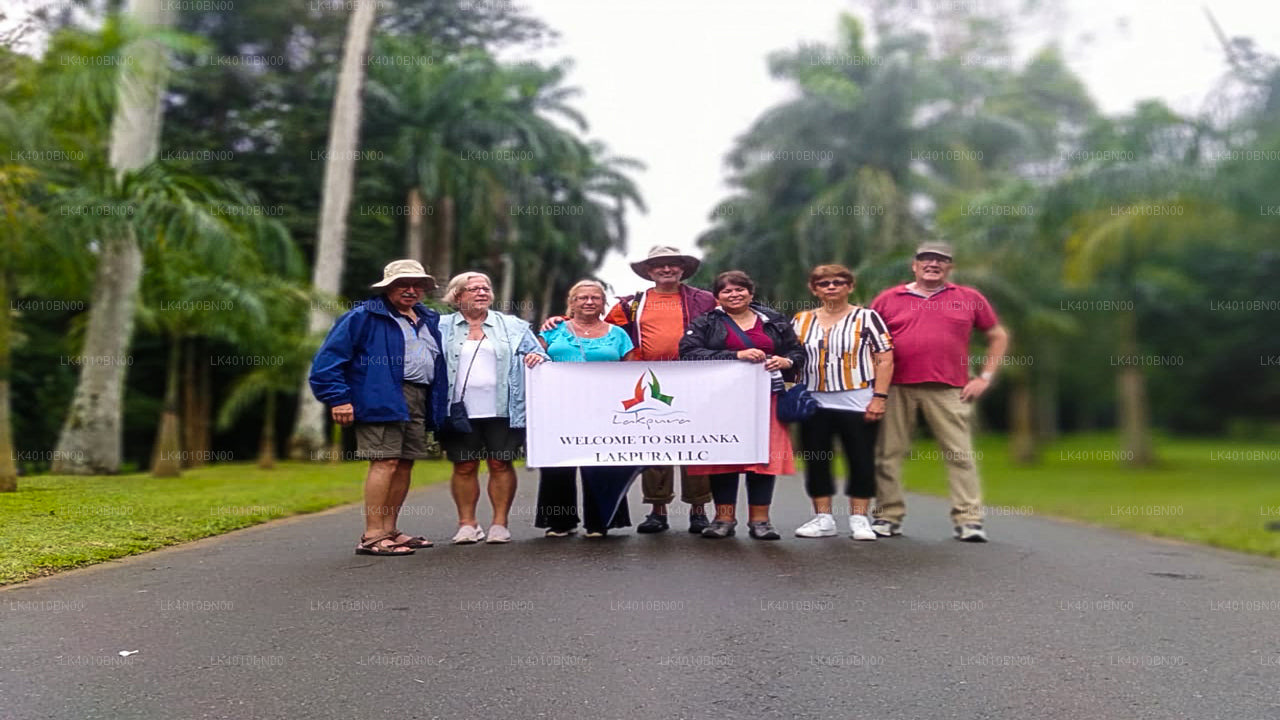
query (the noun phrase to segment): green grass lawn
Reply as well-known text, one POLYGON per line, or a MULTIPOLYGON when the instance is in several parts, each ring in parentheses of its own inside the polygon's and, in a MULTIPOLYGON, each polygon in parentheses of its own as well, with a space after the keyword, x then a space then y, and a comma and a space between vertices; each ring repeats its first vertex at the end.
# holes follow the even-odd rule
MULTIPOLYGON (((1134 470, 1111 458, 1121 447, 1115 434, 1073 435, 1043 450, 1041 465, 1022 467, 1011 465, 1005 437, 985 436, 977 445, 988 510, 987 524, 996 538, 1001 516, 1055 516, 1280 558, 1280 449, 1275 444, 1249 443, 1212 439, 1161 438, 1156 442, 1160 464, 1152 469, 1134 470)), ((906 462, 903 482, 910 491, 941 495, 947 494, 945 469, 933 441, 920 441, 914 450, 917 459, 906 462)))
MULTIPOLYGON (((18 492, 0 495, 0 584, 11 583, 221 533, 296 514, 312 512, 361 500, 366 463, 324 464, 283 463, 268 472, 249 464, 222 464, 185 471, 180 478, 158 479, 142 474, 88 477, 42 476, 20 478, 18 492)), ((414 474, 414 487, 447 479, 451 466, 442 461, 418 462, 414 474)))

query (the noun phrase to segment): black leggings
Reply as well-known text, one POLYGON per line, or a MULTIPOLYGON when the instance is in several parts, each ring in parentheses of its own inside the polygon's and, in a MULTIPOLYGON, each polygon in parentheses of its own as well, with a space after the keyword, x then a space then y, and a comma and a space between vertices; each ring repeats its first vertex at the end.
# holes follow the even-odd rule
MULTIPOLYGON (((776 476, 772 475, 765 475, 748 471, 746 479, 748 505, 771 505, 776 476)), ((710 475, 710 482, 711 490, 715 504, 720 505, 736 505, 738 494, 738 483, 739 473, 724 473, 710 475)))
POLYGON ((805 467, 805 489, 810 498, 834 496, 834 482, 832 472, 832 460, 834 456, 834 437, 839 436, 847 467, 846 495, 853 498, 868 499, 875 496, 875 448, 879 422, 865 423, 865 413, 820 408, 810 419, 801 423, 800 435, 805 467))

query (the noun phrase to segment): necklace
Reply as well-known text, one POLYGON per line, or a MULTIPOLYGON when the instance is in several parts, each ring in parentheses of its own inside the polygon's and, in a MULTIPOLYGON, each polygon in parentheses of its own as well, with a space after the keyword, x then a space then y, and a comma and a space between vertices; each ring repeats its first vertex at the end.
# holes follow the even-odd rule
POLYGON ((604 323, 598 322, 590 327, 584 327, 575 319, 571 319, 570 322, 573 328, 574 334, 581 337, 590 338, 603 334, 602 333, 604 323))

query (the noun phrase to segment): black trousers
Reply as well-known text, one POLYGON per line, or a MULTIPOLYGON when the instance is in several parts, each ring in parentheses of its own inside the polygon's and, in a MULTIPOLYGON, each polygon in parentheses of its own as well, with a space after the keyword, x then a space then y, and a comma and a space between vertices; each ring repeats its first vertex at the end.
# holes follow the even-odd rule
MULTIPOLYGON (((746 477, 746 483, 748 498, 748 505, 770 505, 777 476, 747 472, 746 477)), ((711 489, 715 505, 736 505, 738 494, 738 483, 739 473, 725 473, 709 475, 711 489)))
MULTIPOLYGON (((565 531, 575 529, 579 524, 577 477, 579 468, 573 467, 541 468, 534 527, 565 531)), ((628 504, 625 497, 609 523, 601 516, 590 483, 583 481, 582 486, 583 503, 582 524, 587 531, 593 531, 631 526, 628 504)))
POLYGON ((845 492, 849 497, 870 499, 875 496, 875 448, 879 422, 865 423, 865 413, 833 410, 820 407, 813 417, 801 423, 800 434, 802 453, 805 463, 805 490, 810 497, 827 497, 835 495, 832 468, 835 438, 839 437, 846 461, 847 473, 845 492))

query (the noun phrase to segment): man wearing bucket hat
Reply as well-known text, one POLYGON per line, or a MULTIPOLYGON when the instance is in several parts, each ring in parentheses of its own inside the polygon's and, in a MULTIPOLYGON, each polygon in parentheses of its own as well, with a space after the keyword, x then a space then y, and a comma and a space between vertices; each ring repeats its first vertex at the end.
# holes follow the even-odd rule
POLYGON ((419 262, 407 259, 390 262, 384 269, 383 279, 370 287, 382 293, 360 303, 338 318, 314 357, 309 380, 313 395, 328 407, 335 422, 356 427, 357 456, 371 460, 364 486, 365 528, 356 549, 357 554, 385 556, 411 555, 415 548, 431 547, 431 542, 422 536, 409 536, 398 529, 397 520, 408 489, 414 460, 426 457, 426 432, 447 415, 447 373, 445 359, 440 351, 439 314, 420 303, 437 285, 419 262))
MULTIPOLYGON (((631 338, 638 360, 663 361, 679 359, 679 344, 692 319, 717 307, 717 301, 710 292, 689 286, 683 282, 697 271, 701 261, 670 246, 653 246, 645 258, 631 263, 634 273, 655 285, 646 291, 618 298, 618 302, 606 315, 605 320, 624 329, 631 338)), ((648 467, 642 474, 643 501, 653 506, 652 512, 637 528, 638 533, 657 533, 669 529, 666 506, 674 500, 675 466, 648 467)), ((704 505, 712 500, 708 476, 690 476, 681 472, 681 500, 691 506, 689 532, 698 534, 709 525, 704 505)), ((557 325, 563 318, 551 318, 543 325, 544 330, 557 325)))
POLYGON ((879 536, 899 536, 906 511, 900 476, 902 463, 909 449, 917 412, 922 413, 940 447, 948 470, 954 538, 969 542, 985 542, 987 538, 983 525, 981 487, 972 446, 970 421, 974 402, 987 390, 1008 347, 1009 337, 987 299, 975 288, 947 283, 954 259, 948 243, 926 242, 918 247, 911 265, 916 281, 884 290, 871 305, 882 316, 894 341, 894 370, 876 450, 876 506, 872 528, 879 536), (969 378, 969 341, 974 328, 985 334, 989 348, 979 375, 969 378))

